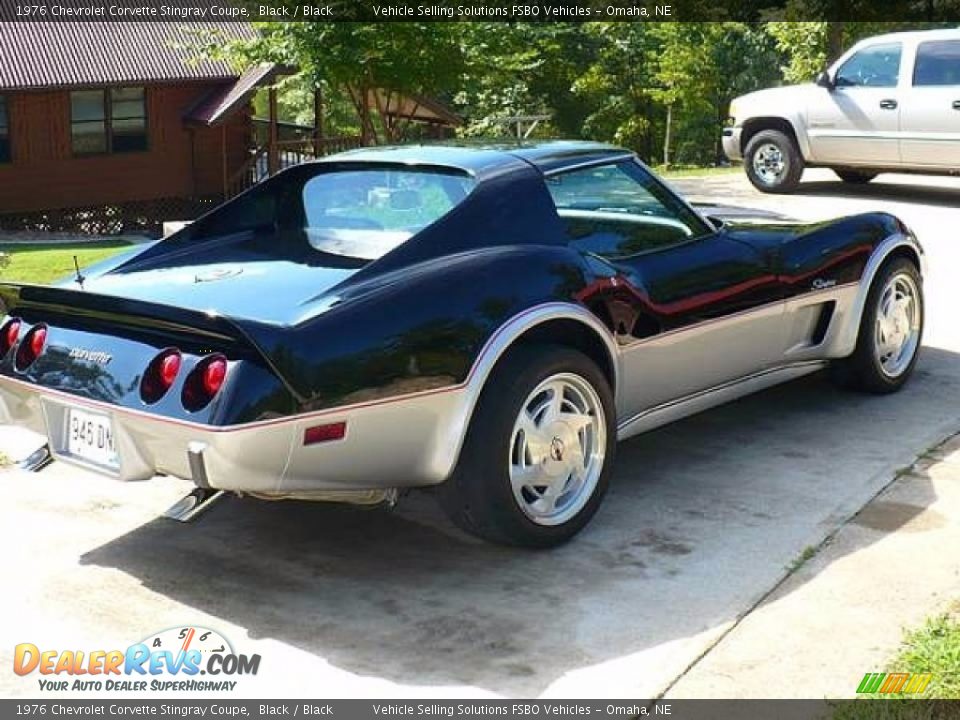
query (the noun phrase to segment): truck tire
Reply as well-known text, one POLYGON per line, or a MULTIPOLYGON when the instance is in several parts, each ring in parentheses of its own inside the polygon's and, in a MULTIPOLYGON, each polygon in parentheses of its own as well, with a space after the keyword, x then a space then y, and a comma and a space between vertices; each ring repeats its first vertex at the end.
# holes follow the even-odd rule
POLYGON ((805 163, 794 141, 786 134, 777 130, 763 130, 752 136, 747 144, 744 156, 744 165, 748 178, 755 188, 764 193, 787 193, 796 189, 803 173, 805 163))
POLYGON ((876 177, 877 173, 868 171, 858 170, 833 168, 833 172, 845 183, 858 184, 864 184, 868 183, 876 177))

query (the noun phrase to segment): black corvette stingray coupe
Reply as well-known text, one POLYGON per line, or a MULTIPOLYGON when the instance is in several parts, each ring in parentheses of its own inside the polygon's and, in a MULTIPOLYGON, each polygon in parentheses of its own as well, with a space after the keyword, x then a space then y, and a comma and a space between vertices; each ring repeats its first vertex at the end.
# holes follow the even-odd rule
POLYGON ((5 321, 0 331, 0 418, 46 434, 50 456, 131 481, 165 473, 192 481, 201 495, 224 490, 268 499, 297 498, 370 504, 393 501, 404 488, 434 486, 450 516, 462 527, 492 541, 540 547, 565 541, 590 521, 607 487, 617 441, 717 404, 826 367, 845 384, 880 394, 900 389, 914 368, 923 329, 922 249, 897 217, 874 212, 817 224, 795 224, 775 218, 700 213, 675 194, 629 152, 605 145, 567 142, 505 147, 409 147, 359 150, 287 169, 209 213, 178 233, 50 286, 0 284, 5 321))

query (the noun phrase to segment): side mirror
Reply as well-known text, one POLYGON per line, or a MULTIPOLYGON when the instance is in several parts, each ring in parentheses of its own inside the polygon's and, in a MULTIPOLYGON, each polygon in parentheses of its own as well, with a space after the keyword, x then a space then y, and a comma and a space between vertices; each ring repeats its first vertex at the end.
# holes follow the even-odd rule
POLYGON ((718 216, 714 215, 707 215, 706 218, 714 227, 717 232, 721 232, 727 227, 727 222, 722 218, 718 216))
POLYGON ((835 85, 833 80, 827 71, 822 71, 817 76, 815 80, 815 84, 820 87, 830 90, 834 89, 835 85))

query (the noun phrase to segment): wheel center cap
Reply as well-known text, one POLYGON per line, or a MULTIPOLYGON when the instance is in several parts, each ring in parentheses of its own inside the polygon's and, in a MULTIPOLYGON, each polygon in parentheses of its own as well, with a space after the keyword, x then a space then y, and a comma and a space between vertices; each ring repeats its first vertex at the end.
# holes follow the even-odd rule
POLYGON ((558 437, 553 437, 550 443, 549 452, 551 459, 557 462, 562 462, 564 458, 565 446, 563 440, 558 437))

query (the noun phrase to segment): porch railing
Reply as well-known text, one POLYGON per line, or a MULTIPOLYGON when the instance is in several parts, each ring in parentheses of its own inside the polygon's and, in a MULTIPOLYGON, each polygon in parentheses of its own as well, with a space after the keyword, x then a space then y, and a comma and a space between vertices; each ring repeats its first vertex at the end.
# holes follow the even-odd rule
POLYGON ((271 165, 274 165, 277 171, 321 157, 361 147, 361 137, 345 136, 314 139, 277 140, 275 151, 276 157, 272 164, 271 159, 271 148, 265 144, 254 148, 245 162, 227 181, 224 191, 225 199, 232 198, 270 175, 271 165))

